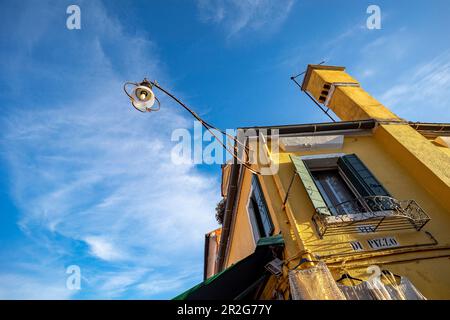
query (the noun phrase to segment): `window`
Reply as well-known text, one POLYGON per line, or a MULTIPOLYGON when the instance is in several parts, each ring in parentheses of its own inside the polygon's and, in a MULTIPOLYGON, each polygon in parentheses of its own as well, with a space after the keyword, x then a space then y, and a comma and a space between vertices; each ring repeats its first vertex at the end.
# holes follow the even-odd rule
POLYGON ((398 200, 392 197, 384 187, 355 154, 320 154, 322 155, 299 156, 290 155, 297 174, 304 187, 314 208, 311 219, 321 239, 326 235, 338 235, 354 233, 363 233, 398 230, 413 229, 420 231, 430 219, 424 210, 413 200, 398 200))
POLYGON ((396 205, 388 192, 355 154, 346 155, 344 154, 307 156, 303 157, 290 156, 315 208, 319 213, 327 215, 341 215, 371 211, 376 211, 391 210, 396 205))
POLYGON ((317 186, 328 207, 332 209, 334 215, 341 214, 349 214, 354 212, 355 201, 352 201, 360 196, 355 193, 345 181, 338 168, 334 169, 318 170, 312 172, 312 175, 317 186))
POLYGON ((257 177, 253 175, 252 180, 252 185, 251 192, 248 204, 248 211, 253 233, 255 241, 256 243, 261 237, 266 237, 272 235, 274 228, 264 196, 260 185, 257 177))

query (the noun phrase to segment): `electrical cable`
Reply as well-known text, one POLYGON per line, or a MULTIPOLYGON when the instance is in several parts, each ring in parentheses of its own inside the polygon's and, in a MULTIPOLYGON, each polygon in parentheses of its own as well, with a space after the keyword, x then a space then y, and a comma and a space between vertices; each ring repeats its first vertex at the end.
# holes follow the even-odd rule
MULTIPOLYGON (((323 109, 321 105, 306 91, 303 91, 301 86, 300 83, 295 79, 301 75, 305 74, 308 71, 306 70, 294 76, 291 76, 290 78, 301 90, 301 91, 305 92, 306 95, 320 108, 322 112, 326 114, 333 122, 337 122, 336 121, 333 117, 328 114, 329 109, 327 110, 323 109)), ((321 61, 318 65, 321 65, 325 63, 327 61, 323 60, 325 61, 321 61)))

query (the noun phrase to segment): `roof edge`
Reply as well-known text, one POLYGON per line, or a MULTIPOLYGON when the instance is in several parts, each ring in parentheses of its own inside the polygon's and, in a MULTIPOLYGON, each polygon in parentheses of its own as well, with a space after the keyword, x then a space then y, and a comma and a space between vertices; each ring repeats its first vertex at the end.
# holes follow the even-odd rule
POLYGON ((301 88, 302 91, 306 91, 306 88, 309 81, 309 79, 313 70, 328 70, 345 71, 345 67, 341 66, 332 66, 316 64, 309 64, 307 68, 307 70, 302 83, 301 88))

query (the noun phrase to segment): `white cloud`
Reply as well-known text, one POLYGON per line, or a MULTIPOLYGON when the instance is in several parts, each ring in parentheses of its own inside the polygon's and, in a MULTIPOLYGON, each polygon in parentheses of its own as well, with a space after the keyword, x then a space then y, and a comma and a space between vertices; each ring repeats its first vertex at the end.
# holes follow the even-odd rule
MULTIPOLYGON (((122 90, 122 84, 128 76, 157 75, 161 84, 165 82, 164 72, 157 68, 158 56, 152 53, 153 44, 145 37, 135 36, 130 38, 115 21, 109 18, 99 3, 89 2, 89 9, 83 8, 100 21, 94 33, 73 46, 79 46, 77 54, 86 59, 81 70, 66 80, 72 92, 78 90, 79 97, 67 100, 56 100, 50 104, 34 105, 22 113, 9 113, 1 118, 2 154, 8 165, 11 191, 21 212, 19 225, 33 239, 37 234, 48 249, 55 245, 54 235, 72 242, 86 242, 90 255, 114 266, 128 265, 138 274, 117 267, 104 278, 96 276, 95 265, 80 265, 87 281, 92 284, 100 297, 113 290, 119 296, 129 286, 139 281, 143 275, 157 267, 171 270, 171 277, 178 279, 180 273, 199 259, 203 248, 204 233, 217 226, 214 220, 214 207, 220 196, 220 190, 217 179, 200 172, 192 165, 172 165, 170 155, 171 148, 170 133, 176 128, 192 126, 192 122, 174 108, 170 101, 162 98, 162 111, 152 114, 141 114, 132 109, 122 90), (147 67, 145 71, 140 68, 143 61, 147 67), (105 49, 105 42, 114 49, 105 49), (131 42, 134 50, 129 50, 131 42)), ((67 297, 65 293, 55 289, 38 279, 31 278, 30 283, 57 296, 67 297)), ((16 289, 19 298, 35 297, 24 283, 23 290, 16 289)), ((25 57, 35 70, 45 69, 40 61, 25 57)), ((201 266, 191 274, 191 279, 201 279, 201 266)), ((5 275, 9 282, 15 277, 5 275)))
POLYGON ((294 3, 294 0, 233 0, 229 1, 223 0, 214 1, 204 0, 198 0, 197 5, 201 21, 208 23, 220 24, 225 28, 229 38, 245 31, 257 31, 262 30, 266 33, 274 32, 285 20, 288 16, 294 3))
POLYGON ((107 299, 116 298, 121 296, 127 291, 132 290, 133 286, 138 285, 142 280, 146 273, 152 272, 152 269, 148 269, 136 267, 131 268, 133 269, 124 269, 119 272, 106 272, 95 276, 91 281, 95 282, 94 287, 98 284, 98 291, 100 294, 96 297, 99 299, 107 299))
POLYGON ((433 121, 449 121, 448 115, 450 114, 450 97, 447 95, 450 90, 450 51, 446 51, 427 62, 418 65, 410 71, 400 75, 396 82, 398 83, 385 92, 380 97, 381 102, 404 116, 410 117, 414 116, 415 119, 408 120, 433 121))
POLYGON ((84 238, 84 241, 90 246, 91 254, 99 258, 104 260, 109 261, 119 260, 125 258, 118 247, 105 238, 96 236, 89 236, 84 238))

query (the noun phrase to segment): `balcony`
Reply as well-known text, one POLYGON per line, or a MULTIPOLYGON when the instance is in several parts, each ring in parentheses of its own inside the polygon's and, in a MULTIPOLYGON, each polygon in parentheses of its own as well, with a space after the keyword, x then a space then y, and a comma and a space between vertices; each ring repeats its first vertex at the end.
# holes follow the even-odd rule
POLYGON ((363 234, 384 231, 393 231, 411 229, 420 231, 430 219, 423 209, 413 200, 398 200, 391 197, 383 196, 368 196, 341 203, 333 207, 318 207, 312 219, 321 238, 326 235, 333 235, 359 233, 363 234))

